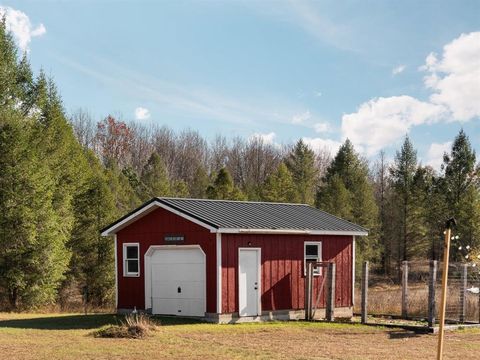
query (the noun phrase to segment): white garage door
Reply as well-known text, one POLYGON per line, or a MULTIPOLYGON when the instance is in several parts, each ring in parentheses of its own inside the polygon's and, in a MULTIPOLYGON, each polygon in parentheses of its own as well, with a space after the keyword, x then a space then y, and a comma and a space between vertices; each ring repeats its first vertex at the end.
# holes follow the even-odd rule
POLYGON ((205 255, 200 249, 194 248, 188 248, 184 249, 158 249, 152 254, 150 262, 151 266, 151 280, 152 314, 158 314, 178 315, 187 316, 204 316, 206 306, 205 297, 205 255))

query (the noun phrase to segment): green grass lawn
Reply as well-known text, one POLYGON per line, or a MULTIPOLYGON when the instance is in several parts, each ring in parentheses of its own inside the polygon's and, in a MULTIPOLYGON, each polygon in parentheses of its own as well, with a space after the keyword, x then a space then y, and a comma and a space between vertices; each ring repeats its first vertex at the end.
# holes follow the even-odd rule
MULTIPOLYGON (((294 322, 276 322, 229 325, 219 325, 203 323, 175 318, 160 318, 162 325, 153 335, 143 339, 110 339, 94 338, 93 333, 101 327, 118 323, 122 318, 109 314, 82 315, 78 314, 20 314, 0 313, 0 359, 150 359, 243 359, 247 358, 268 359, 424 359, 434 358, 436 341, 436 337, 432 335, 418 335, 405 331, 368 327, 359 325, 294 322)), ((455 359, 478 359, 480 355, 480 331, 470 330, 447 333, 446 340, 446 358, 455 359)))

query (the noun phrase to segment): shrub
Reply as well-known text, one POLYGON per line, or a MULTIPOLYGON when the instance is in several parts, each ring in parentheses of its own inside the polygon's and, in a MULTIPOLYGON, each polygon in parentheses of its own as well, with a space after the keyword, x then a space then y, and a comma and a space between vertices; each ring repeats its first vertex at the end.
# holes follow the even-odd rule
POLYGON ((111 325, 103 328, 94 333, 94 337, 105 338, 123 338, 138 339, 143 338, 150 334, 152 331, 156 331, 159 325, 159 323, 153 320, 148 316, 144 314, 130 314, 125 317, 124 321, 120 321, 120 325, 111 325))

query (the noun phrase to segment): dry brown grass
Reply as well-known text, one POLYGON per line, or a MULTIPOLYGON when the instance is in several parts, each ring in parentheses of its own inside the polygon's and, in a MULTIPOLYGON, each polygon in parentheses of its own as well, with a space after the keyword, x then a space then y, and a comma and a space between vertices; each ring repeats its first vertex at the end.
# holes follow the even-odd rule
MULTIPOLYGON (((391 315, 400 316, 402 311, 401 306, 402 292, 401 285, 389 284, 377 284, 374 286, 369 287, 368 298, 368 313, 372 315, 391 315)), ((426 318, 428 315, 428 286, 424 283, 410 283, 408 297, 408 316, 413 317, 426 318)), ((459 320, 459 313, 460 309, 459 302, 460 287, 457 283, 448 287, 446 314, 448 319, 453 320, 459 320)), ((478 295, 467 292, 466 301, 466 321, 479 322, 479 299, 478 295)), ((356 297, 355 312, 360 313, 360 289, 356 289, 356 297)), ((437 286, 436 291, 437 311, 440 303, 441 288, 437 286)))
MULTIPOLYGON (((111 315, 102 315, 85 317, 80 315, 60 315, 4 314, 0 313, 0 358, 33 360, 38 359, 58 360, 83 359, 185 359, 368 359, 428 359, 434 357, 437 337, 433 335, 418 335, 400 330, 390 330, 356 325, 296 322, 284 322, 232 325, 217 325, 200 323, 180 324, 172 325, 169 319, 162 320, 162 326, 150 336, 141 341, 119 338, 109 339, 90 337, 91 332, 103 325, 120 321, 111 315)), ((446 333, 445 359, 477 359, 480 351, 480 331, 471 330, 446 333)))
POLYGON ((153 319, 147 315, 141 313, 139 314, 131 314, 126 316, 124 320, 121 321, 119 325, 109 325, 101 328, 93 333, 94 336, 100 338, 119 338, 142 339, 151 334, 158 329, 160 322, 153 319))

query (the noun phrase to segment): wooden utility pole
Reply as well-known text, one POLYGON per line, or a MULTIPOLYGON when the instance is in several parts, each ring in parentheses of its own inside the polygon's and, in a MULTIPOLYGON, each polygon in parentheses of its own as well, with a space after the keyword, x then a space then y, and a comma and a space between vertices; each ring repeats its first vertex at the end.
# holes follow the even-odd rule
POLYGON ((452 218, 446 221, 445 230, 444 250, 443 259, 442 286, 440 313, 439 334, 437 352, 437 360, 441 360, 443 357, 444 332, 445 314, 446 307, 447 287, 448 275, 449 261, 449 257, 451 234, 451 228, 457 224, 454 218, 452 218))

